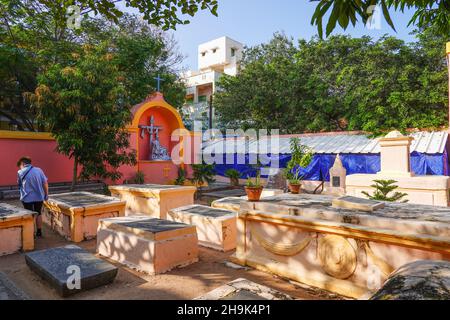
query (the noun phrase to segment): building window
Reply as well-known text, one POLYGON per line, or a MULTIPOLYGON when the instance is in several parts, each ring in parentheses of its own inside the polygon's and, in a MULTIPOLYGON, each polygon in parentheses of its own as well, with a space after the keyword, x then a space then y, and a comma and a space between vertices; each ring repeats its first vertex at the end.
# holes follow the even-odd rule
POLYGON ((215 49, 212 49, 213 54, 215 54, 216 53, 218 49, 217 48, 213 48, 215 49))
POLYGON ((199 95, 198 100, 200 103, 203 102, 207 102, 207 96, 203 95, 204 96, 200 96, 199 95))
POLYGON ((236 49, 235 48, 231 48, 231 57, 235 57, 236 55, 236 49))
POLYGON ((205 57, 206 56, 206 52, 201 52, 202 57, 205 57))

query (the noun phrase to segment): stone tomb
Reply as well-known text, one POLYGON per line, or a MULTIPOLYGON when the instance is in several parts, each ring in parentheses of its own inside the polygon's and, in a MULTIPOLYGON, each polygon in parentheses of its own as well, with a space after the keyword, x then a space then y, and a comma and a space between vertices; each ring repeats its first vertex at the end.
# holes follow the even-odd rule
POLYGON ((167 272, 176 267, 181 267, 194 263, 198 261, 198 241, 195 226, 170 221, 151 218, 143 216, 104 219, 99 221, 97 240, 97 252, 101 255, 123 264, 134 269, 153 275, 167 272))
POLYGON ((8 204, 0 203, 0 256, 14 253, 20 251, 20 250, 29 251, 34 249, 34 223, 33 212, 14 206, 8 204))
POLYGON ((98 220, 104 218, 125 216, 125 202, 115 198, 87 192, 75 192, 52 195, 46 203, 42 220, 58 233, 67 239, 76 243, 95 238, 97 232, 98 220))
POLYGON ((80 292, 85 291, 111 283, 116 277, 118 270, 115 266, 96 257, 92 254, 77 246, 73 245, 55 248, 27 253, 25 257, 26 262, 30 269, 41 277, 63 297, 65 297, 80 292), (78 274, 80 277, 79 284, 75 279, 78 274))
POLYGON ((146 215, 150 217, 161 219, 165 219, 169 210, 179 207, 194 204, 194 195, 196 191, 196 187, 188 186, 160 185, 153 184, 147 184, 143 185, 130 185, 110 186, 109 189, 112 195, 126 202, 126 216, 137 215, 146 215))
POLYGON ((180 222, 196 226, 197 234, 200 245, 225 252, 236 249, 236 223, 237 213, 233 211, 213 208, 200 205, 192 205, 171 210, 168 214, 167 218, 172 221, 180 222))
POLYGON ((246 279, 241 278, 233 281, 210 292, 193 300, 241 300, 253 301, 264 300, 295 300, 290 296, 282 293, 273 289, 257 284, 246 279))
POLYGON ((242 203, 237 222, 238 236, 235 263, 271 272, 283 277, 327 290, 347 297, 358 298, 372 294, 379 289, 390 274, 395 270, 406 264, 419 260, 450 260, 450 208, 394 203, 385 203, 385 207, 370 212, 332 207, 334 197, 302 194, 277 196, 253 203, 242 203))

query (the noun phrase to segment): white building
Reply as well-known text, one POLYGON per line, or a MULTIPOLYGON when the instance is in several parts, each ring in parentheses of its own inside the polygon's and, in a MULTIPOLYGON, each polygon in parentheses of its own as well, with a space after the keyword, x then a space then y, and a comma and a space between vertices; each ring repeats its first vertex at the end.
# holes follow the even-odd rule
POLYGON ((234 76, 238 73, 239 65, 242 58, 243 44, 228 37, 222 37, 199 45, 198 50, 198 71, 190 71, 181 76, 185 82, 187 87, 185 112, 191 116, 191 119, 204 120, 204 114, 209 112, 208 105, 210 98, 216 91, 216 83, 223 74, 234 76))

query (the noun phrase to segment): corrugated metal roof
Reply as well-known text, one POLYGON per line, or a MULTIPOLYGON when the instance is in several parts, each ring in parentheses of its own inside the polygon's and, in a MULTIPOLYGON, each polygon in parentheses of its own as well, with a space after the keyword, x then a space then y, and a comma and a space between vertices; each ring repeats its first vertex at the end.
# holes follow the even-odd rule
MULTIPOLYGON (((313 149, 315 153, 322 154, 372 154, 380 152, 380 147, 378 142, 379 138, 370 138, 363 134, 346 134, 326 135, 319 134, 315 135, 300 136, 301 143, 313 149)), ((261 138, 258 145, 258 141, 254 138, 249 140, 245 143, 244 139, 238 137, 235 149, 233 146, 234 139, 219 139, 204 143, 203 151, 217 154, 228 153, 246 153, 245 150, 249 153, 257 153, 259 146, 260 153, 270 153, 270 143, 273 143, 273 153, 287 154, 290 153, 290 141, 291 137, 285 137, 281 136, 278 141, 275 139, 271 141, 265 137, 261 138)), ((409 135, 414 138, 411 147, 411 152, 416 152, 430 154, 436 154, 443 153, 447 142, 448 136, 448 132, 417 132, 409 135)))

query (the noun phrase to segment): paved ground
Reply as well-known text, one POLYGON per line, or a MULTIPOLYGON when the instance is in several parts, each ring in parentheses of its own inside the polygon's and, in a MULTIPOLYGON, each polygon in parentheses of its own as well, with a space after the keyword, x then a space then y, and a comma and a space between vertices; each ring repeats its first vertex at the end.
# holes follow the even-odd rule
MULTIPOLYGON (((340 299, 338 297, 319 290, 301 287, 269 274, 254 270, 235 269, 224 265, 232 253, 223 253, 200 247, 200 261, 191 265, 162 275, 152 276, 146 275, 114 263, 119 267, 119 272, 115 282, 105 287, 99 288, 70 297, 69 299, 152 299, 193 299, 238 278, 244 278, 280 291, 299 299, 340 299)), ((62 299, 26 266, 23 254, 17 254, 0 257, 0 270, 20 289, 32 299, 62 299)), ((36 240, 36 250, 60 246, 70 243, 48 229, 44 227, 44 238, 36 240)), ((95 240, 80 243, 80 246, 95 254, 95 240)))

